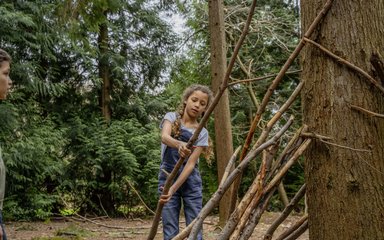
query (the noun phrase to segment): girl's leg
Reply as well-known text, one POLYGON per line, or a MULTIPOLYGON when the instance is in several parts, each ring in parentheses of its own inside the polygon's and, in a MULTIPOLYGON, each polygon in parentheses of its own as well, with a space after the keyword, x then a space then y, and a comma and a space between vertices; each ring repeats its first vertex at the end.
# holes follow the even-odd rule
MULTIPOLYGON (((200 212, 202 208, 202 184, 201 177, 196 167, 183 185, 182 191, 183 197, 184 212, 186 220, 186 225, 188 225, 197 217, 200 212)), ((202 230, 198 235, 198 240, 202 240, 202 230)))
MULTIPOLYGON (((164 240, 169 240, 176 236, 179 232, 179 217, 181 205, 181 197, 179 192, 177 191, 172 197, 170 201, 165 204, 162 211, 162 218, 163 230, 164 240)), ((160 195, 162 193, 162 189, 165 183, 167 177, 165 173, 161 171, 160 171, 159 175, 159 179, 158 192, 160 195)))
POLYGON ((162 211, 162 216, 163 230, 164 240, 169 240, 176 236, 179 232, 179 217, 181 205, 181 202, 180 195, 177 191, 172 197, 170 201, 165 204, 162 211))

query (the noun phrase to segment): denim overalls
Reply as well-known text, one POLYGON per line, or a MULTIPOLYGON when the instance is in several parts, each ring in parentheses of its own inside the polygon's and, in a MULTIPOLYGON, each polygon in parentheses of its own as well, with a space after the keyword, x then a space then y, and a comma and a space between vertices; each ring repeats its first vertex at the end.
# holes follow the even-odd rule
MULTIPOLYGON (((179 232, 179 216, 181 207, 181 203, 183 203, 185 219, 188 226, 198 215, 202 207, 202 180, 196 163, 196 165, 194 169, 186 180, 176 192, 175 192, 170 201, 165 204, 162 212, 162 216, 164 240, 169 240, 176 236, 179 232)), ((170 174, 179 158, 178 149, 169 147, 166 147, 161 165, 161 169, 163 169, 170 174)), ((193 134, 186 129, 181 129, 179 140, 187 142, 193 134)), ((160 171, 159 176, 159 193, 161 194, 162 190, 160 189, 165 183, 167 176, 163 171, 160 171)), ((183 169, 185 164, 182 165, 175 179, 179 176, 183 169)), ((202 240, 202 234, 201 231, 198 235, 198 240, 202 240)))

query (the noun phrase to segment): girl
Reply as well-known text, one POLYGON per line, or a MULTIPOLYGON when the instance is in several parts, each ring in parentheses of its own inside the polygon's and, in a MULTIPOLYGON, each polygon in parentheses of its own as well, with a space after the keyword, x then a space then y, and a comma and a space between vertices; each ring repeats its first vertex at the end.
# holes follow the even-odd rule
MULTIPOLYGON (((11 58, 8 53, 1 49, 0 50, 0 99, 2 100, 6 99, 7 95, 8 92, 12 84, 12 82, 9 76, 11 58)), ((5 166, 2 158, 1 151, 1 147, 0 150, 0 240, 7 240, 2 219, 2 212, 4 196, 5 186, 5 166)))
MULTIPOLYGON (((212 100, 212 93, 208 87, 201 85, 192 85, 185 90, 182 99, 182 104, 178 112, 170 112, 166 114, 160 125, 162 145, 161 152, 162 159, 159 176, 159 191, 161 192, 167 177, 167 173, 171 172, 180 157, 186 158, 183 165, 180 169, 175 181, 169 190, 168 194, 161 195, 160 202, 165 203, 162 213, 163 229, 164 239, 167 240, 171 239, 177 235, 179 231, 179 217, 181 206, 181 201, 183 201, 184 212, 187 226, 196 218, 202 207, 202 182, 198 167, 199 155, 204 152, 209 159, 209 139, 207 129, 203 128, 196 142, 194 143, 193 150, 189 150, 186 145, 189 140, 198 126, 198 120, 205 112, 212 100)), ((200 231, 198 239, 202 240, 202 234, 200 231)))

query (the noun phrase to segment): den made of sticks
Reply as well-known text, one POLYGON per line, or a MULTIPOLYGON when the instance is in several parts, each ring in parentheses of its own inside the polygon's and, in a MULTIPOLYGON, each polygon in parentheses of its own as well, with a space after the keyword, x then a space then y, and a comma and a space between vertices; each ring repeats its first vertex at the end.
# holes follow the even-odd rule
MULTIPOLYGON (((383 108, 383 62, 377 51, 383 49, 382 30, 372 27, 370 31, 347 24, 350 28, 344 26, 342 22, 377 21, 382 17, 370 13, 367 7, 365 15, 357 1, 347 1, 327 0, 321 8, 322 1, 303 1, 302 5, 303 37, 272 82, 258 108, 244 145, 238 148, 229 160, 217 191, 205 205, 197 218, 174 239, 195 239, 204 221, 236 179, 240 179, 244 169, 257 155, 263 155, 259 171, 251 186, 230 215, 217 239, 249 239, 267 206, 270 199, 291 166, 307 151, 306 170, 307 183, 303 185, 282 213, 265 234, 264 239, 271 239, 276 228, 289 214, 295 205, 307 192, 308 212, 291 228, 275 239, 295 239, 310 227, 310 239, 384 239, 384 233, 380 230, 383 226, 383 196, 384 192, 382 187, 383 173, 382 149, 379 142, 369 147, 365 141, 371 142, 372 134, 378 137, 383 134, 382 115, 365 108, 372 107, 378 110, 383 108), (254 134, 271 96, 288 69, 301 52, 303 51, 301 81, 292 94, 262 129, 260 136, 251 147, 254 134), (293 116, 275 132, 271 134, 273 128, 301 92, 304 102, 304 110, 306 117, 301 126, 278 156, 279 139, 295 121, 293 116), (328 45, 343 54, 343 58, 325 47, 328 45), (346 127, 358 124, 357 133, 346 127), (339 175, 346 171, 344 178, 337 181, 339 175), (361 124, 367 126, 366 130, 360 129, 361 124), (364 99, 358 99, 364 90, 364 99), (324 106, 324 112, 315 105, 324 106), (350 12, 359 13, 356 17, 350 12), (360 138, 353 137, 355 132, 360 138), (349 14, 340 10, 349 10, 349 14), (349 114, 351 122, 347 124, 349 114), (349 39, 344 42, 339 39, 349 39), (356 147, 359 142, 362 147, 356 147), (375 182, 378 186, 372 186, 375 182)), ((239 51, 247 34, 257 1, 253 0, 248 17, 217 92, 213 103, 202 120, 200 126, 204 125, 229 85, 228 81, 239 51)), ((224 27, 220 25, 220 1, 209 1, 210 8, 217 8, 209 13, 216 14, 215 26, 222 31, 224 27)), ((162 206, 159 202, 148 239, 153 239, 157 231, 162 206)), ((176 174, 184 159, 180 158, 175 168, 169 176, 163 191, 167 192, 176 174)), ((188 146, 192 146, 200 131, 201 126, 189 141, 188 146)), ((233 194, 237 192, 235 187, 233 194)))
MULTIPOLYGON (((193 170, 199 174, 199 209, 192 218, 182 211, 186 203, 175 204, 180 218, 172 239, 241 240, 384 240, 384 0, 224 0, 193 1, 175 0, 95 0, 77 1, 73 0, 25 1, 1 0, 0 5, 0 48, 10 54, 8 79, 13 81, 6 100, 0 91, 0 173, 6 172, 5 183, 0 176, 0 188, 5 185, 4 198, 0 200, 0 238, 41 240, 88 239, 165 239, 167 235, 164 219, 170 208, 163 203, 164 195, 175 193, 174 187, 195 152, 193 170), (200 86, 197 96, 205 104, 191 121, 183 123, 189 97, 181 99, 189 86, 200 86), (163 169, 164 152, 168 147, 176 149, 179 157, 184 150, 191 154, 179 159, 173 168, 163 169), (188 141, 174 136, 176 123, 194 131, 188 141), (164 122, 169 113, 175 113, 176 120, 165 127, 178 145, 163 136, 164 122), (206 145, 199 145, 202 133, 208 133, 206 145), (205 156, 205 147, 212 148, 211 158, 205 156)), ((0 58, 0 82, 4 80, 3 58, 0 58)))

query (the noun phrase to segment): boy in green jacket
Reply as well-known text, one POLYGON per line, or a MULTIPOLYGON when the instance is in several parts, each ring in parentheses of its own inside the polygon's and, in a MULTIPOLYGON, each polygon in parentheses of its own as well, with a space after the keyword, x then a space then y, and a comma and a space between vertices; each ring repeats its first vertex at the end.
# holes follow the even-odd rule
MULTIPOLYGON (((9 89, 11 88, 12 82, 9 76, 10 70, 11 57, 10 56, 7 52, 1 49, 0 50, 0 100, 2 100, 6 99, 9 89)), ((2 158, 1 147, 0 150, 0 229, 0 240, 7 240, 2 219, 2 211, 4 198, 5 186, 5 179, 6 175, 5 166, 2 158)))

